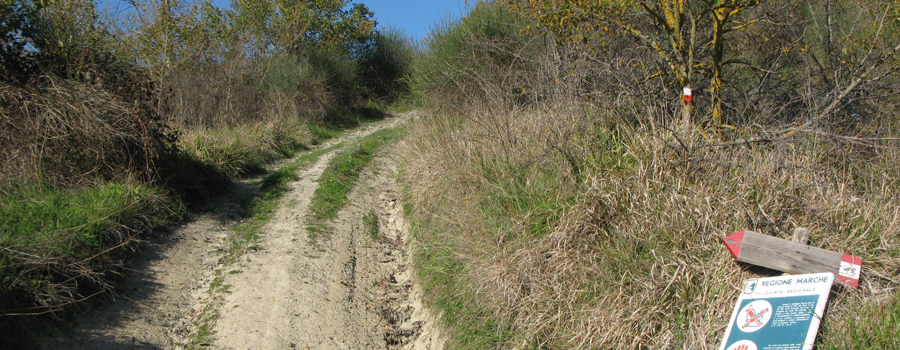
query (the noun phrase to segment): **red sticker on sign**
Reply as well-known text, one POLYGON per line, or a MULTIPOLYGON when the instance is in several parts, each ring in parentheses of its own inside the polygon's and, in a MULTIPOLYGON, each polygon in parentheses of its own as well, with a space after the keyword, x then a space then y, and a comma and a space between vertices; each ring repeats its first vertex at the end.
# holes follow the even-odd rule
POLYGON ((862 259, 848 254, 844 254, 840 266, 838 279, 842 282, 854 287, 858 287, 862 259))

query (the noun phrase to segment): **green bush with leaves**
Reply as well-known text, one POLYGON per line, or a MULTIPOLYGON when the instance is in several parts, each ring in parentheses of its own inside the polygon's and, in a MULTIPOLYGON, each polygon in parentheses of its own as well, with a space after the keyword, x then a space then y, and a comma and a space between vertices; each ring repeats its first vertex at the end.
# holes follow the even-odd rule
POLYGON ((494 104, 505 107, 516 104, 528 104, 547 96, 555 76, 537 76, 532 73, 543 72, 540 65, 557 64, 541 60, 548 49, 540 36, 529 36, 523 29, 529 21, 501 6, 481 2, 469 14, 457 23, 447 22, 439 24, 433 29, 425 51, 415 63, 412 84, 412 88, 416 97, 426 104, 437 107, 479 104, 494 104))
POLYGON ((409 77, 416 51, 409 38, 402 32, 394 27, 377 32, 367 47, 363 49, 358 59, 362 86, 365 92, 369 97, 389 103, 393 103, 409 92, 409 77))
POLYGON ((9 82, 23 82, 28 79, 32 66, 33 55, 26 50, 26 46, 32 43, 38 34, 38 13, 39 9, 24 1, 5 1, 0 6, 0 55, 0 81, 9 82))

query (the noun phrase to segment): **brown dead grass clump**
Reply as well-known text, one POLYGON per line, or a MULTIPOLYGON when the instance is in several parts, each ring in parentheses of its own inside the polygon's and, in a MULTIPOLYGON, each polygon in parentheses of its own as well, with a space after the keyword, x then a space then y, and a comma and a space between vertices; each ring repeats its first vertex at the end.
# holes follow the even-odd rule
POLYGON ((88 72, 79 79, 65 79, 50 75, 41 76, 36 82, 25 87, 19 87, 3 84, 0 88, 0 159, 5 159, 0 166, 0 185, 27 182, 32 183, 41 181, 63 184, 72 184, 99 179, 118 179, 124 176, 143 176, 151 179, 156 169, 155 160, 173 150, 173 145, 165 127, 152 105, 149 88, 134 90, 135 86, 149 82, 133 81, 104 81, 88 72), (117 87, 124 84, 127 88, 117 87))

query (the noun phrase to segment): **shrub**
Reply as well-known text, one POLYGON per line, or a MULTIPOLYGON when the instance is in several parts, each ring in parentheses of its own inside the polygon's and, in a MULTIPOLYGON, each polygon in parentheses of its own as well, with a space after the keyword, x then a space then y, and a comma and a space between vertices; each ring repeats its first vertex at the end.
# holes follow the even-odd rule
POLYGON ((545 99, 561 87, 558 72, 566 68, 562 62, 552 62, 552 50, 540 36, 530 35, 522 28, 526 26, 527 20, 503 7, 486 3, 480 3, 469 14, 457 23, 447 22, 439 24, 433 29, 425 51, 415 64, 412 85, 416 97, 432 108, 454 108, 460 105, 478 105, 504 109, 514 105, 530 104, 540 99, 545 99))
POLYGON ((334 99, 333 106, 343 106, 354 105, 358 98, 359 85, 358 74, 358 66, 356 61, 348 57, 322 47, 314 47, 306 50, 302 59, 310 66, 315 74, 324 79, 326 88, 329 93, 334 99))
POLYGON ((108 180, 139 176, 152 180, 157 170, 157 160, 174 151, 174 140, 154 108, 149 81, 107 55, 83 53, 87 64, 82 66, 80 80, 62 78, 56 75, 44 75, 24 88, 0 84, 0 151, 0 158, 4 159, 0 184, 23 182, 80 183, 98 178, 108 180))
POLYGON ((395 28, 389 28, 378 32, 358 58, 362 85, 369 97, 389 103, 394 103, 402 96, 410 91, 408 81, 415 53, 409 38, 399 30, 395 28))

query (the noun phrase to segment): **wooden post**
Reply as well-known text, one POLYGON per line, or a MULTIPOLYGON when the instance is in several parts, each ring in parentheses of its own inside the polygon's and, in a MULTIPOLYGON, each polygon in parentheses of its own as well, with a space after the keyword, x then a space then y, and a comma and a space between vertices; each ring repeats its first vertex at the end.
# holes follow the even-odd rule
POLYGON ((737 261, 748 263, 793 274, 801 274, 825 272, 831 272, 840 281, 855 288, 858 285, 862 262, 860 258, 851 255, 839 253, 778 238, 751 231, 744 230, 723 238, 723 242, 737 261))
POLYGON ((792 234, 791 241, 804 245, 808 245, 810 238, 810 230, 803 228, 795 228, 792 234))
MULTIPOLYGON (((791 241, 804 245, 809 245, 809 230, 802 228, 795 228, 793 232, 791 237, 791 241)), ((786 272, 781 275, 785 276, 792 275, 786 272)))

